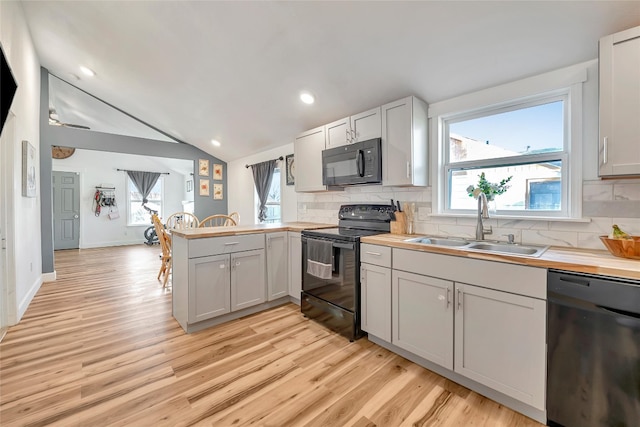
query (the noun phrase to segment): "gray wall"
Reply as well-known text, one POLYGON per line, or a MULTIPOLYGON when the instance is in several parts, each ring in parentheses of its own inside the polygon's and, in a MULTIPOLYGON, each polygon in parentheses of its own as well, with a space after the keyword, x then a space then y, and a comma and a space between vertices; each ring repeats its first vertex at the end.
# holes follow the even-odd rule
MULTIPOLYGON (((191 145, 184 143, 174 143, 69 128, 58 126, 52 126, 48 124, 49 93, 49 73, 47 69, 41 67, 40 129, 40 174, 42 253, 42 273, 54 272, 52 187, 51 186, 52 169, 51 146, 55 145, 93 150, 171 158, 192 160, 197 169, 198 159, 208 159, 212 168, 213 163, 223 164, 223 178, 224 194, 228 194, 227 189, 227 167, 226 162, 214 157, 191 145)), ((227 197, 222 200, 213 200, 213 192, 211 187, 210 197, 200 197, 197 192, 198 178, 196 169, 194 179, 194 185, 196 192, 194 197, 195 215, 199 218, 203 218, 209 215, 228 212, 227 197)), ((119 165, 113 165, 114 169, 119 165)))

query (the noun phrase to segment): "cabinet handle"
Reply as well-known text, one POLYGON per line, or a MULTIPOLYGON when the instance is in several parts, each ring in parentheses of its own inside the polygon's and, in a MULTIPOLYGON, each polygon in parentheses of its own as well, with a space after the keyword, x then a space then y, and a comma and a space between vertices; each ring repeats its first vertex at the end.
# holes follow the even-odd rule
POLYGON ((458 310, 460 310, 462 306, 462 293, 460 288, 457 288, 457 306, 458 310))
POLYGON ((608 137, 605 136, 603 139, 603 164, 606 164, 608 161, 608 137))
POLYGON ((450 290, 447 286, 446 293, 446 308, 448 308, 450 304, 450 290))
POLYGON ((350 132, 350 131, 347 127, 345 130, 346 137, 346 141, 349 143, 351 143, 350 132))
POLYGON ((383 254, 374 252, 367 251, 364 253, 371 255, 377 256, 381 256, 383 254))
POLYGON ((238 242, 231 242, 223 244, 226 246, 231 245, 236 245, 240 243, 238 242))
POLYGON ((407 161, 406 164, 406 176, 407 178, 411 178, 411 165, 410 161, 407 161))
POLYGON ((356 142, 357 140, 357 134, 355 130, 351 130, 352 138, 351 136, 352 142, 356 142))

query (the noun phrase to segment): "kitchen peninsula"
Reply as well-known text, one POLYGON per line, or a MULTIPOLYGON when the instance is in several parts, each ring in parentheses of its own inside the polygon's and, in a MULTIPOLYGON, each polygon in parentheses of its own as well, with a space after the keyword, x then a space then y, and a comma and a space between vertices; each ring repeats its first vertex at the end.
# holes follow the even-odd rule
POLYGON ((229 227, 209 227, 172 231, 172 270, 173 315, 185 331, 189 333, 245 316, 294 300, 299 302, 301 287, 301 252, 300 231, 307 229, 330 228, 336 225, 299 222, 265 224, 229 227))

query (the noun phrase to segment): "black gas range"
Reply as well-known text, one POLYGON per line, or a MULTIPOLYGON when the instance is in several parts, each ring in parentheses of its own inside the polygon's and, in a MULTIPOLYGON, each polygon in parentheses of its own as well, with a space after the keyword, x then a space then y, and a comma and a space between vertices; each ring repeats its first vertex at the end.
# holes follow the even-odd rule
POLYGON ((366 204, 342 205, 339 211, 339 227, 326 229, 306 230, 302 231, 302 260, 303 270, 301 304, 301 311, 307 317, 323 324, 353 341, 363 335, 360 326, 360 238, 376 234, 389 233, 391 220, 395 219, 394 213, 395 209, 392 205, 366 204))

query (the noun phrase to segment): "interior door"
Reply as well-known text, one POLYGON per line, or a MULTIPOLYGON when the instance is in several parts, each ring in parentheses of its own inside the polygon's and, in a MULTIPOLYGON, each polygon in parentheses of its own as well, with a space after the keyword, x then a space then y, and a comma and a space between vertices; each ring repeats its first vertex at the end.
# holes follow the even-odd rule
POLYGON ((65 249, 74 249, 79 248, 79 225, 80 221, 79 180, 79 175, 74 172, 58 172, 54 171, 52 174, 53 198, 53 212, 54 250, 65 249))

